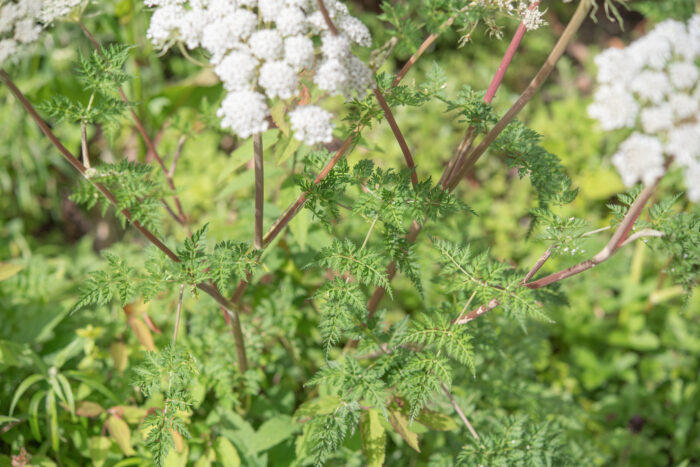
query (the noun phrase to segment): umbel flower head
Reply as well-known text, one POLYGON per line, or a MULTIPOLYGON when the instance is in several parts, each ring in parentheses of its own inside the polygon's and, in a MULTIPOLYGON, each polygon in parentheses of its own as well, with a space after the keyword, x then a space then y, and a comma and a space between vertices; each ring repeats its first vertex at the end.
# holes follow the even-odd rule
MULTIPOLYGON (((304 70, 313 75, 315 84, 321 90, 351 98, 356 95, 362 98, 374 83, 372 73, 364 63, 352 54, 351 45, 371 46, 370 32, 360 21, 350 15, 346 6, 338 0, 325 0, 324 4, 339 34, 332 35, 315 0, 145 0, 146 5, 155 7, 147 35, 157 48, 166 49, 179 42, 191 49, 201 47, 209 54, 211 63, 228 93, 217 113, 222 119, 222 127, 230 129, 242 138, 267 130, 270 102, 274 99, 290 100, 300 92, 299 73, 304 70), (320 44, 320 51, 314 44, 315 36, 320 44)), ((290 122, 296 138, 310 144, 330 141, 332 131, 331 114, 316 106, 307 106, 289 111, 290 122)))
POLYGON ((697 63, 700 58, 700 15, 696 14, 686 24, 673 20, 663 21, 647 34, 623 49, 609 48, 594 58, 598 68, 597 79, 599 86, 587 111, 607 130, 627 128, 636 130, 620 146, 612 161, 627 187, 639 182, 649 184, 664 173, 667 157, 684 170, 688 199, 700 202, 700 100, 700 72, 697 63))
POLYGON ((0 65, 18 55, 23 49, 39 40, 41 31, 56 19, 69 14, 71 10, 82 2, 82 0, 0 0, 0 65))

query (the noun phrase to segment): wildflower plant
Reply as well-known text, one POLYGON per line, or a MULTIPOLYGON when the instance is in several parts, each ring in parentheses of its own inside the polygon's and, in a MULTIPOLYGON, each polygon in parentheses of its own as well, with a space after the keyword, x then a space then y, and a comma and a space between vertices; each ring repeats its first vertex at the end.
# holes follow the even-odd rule
MULTIPOLYGON (((494 394, 509 391, 498 366, 534 360, 527 347, 509 357, 488 328, 505 317, 505 329, 527 330, 534 320, 551 325, 551 308, 568 302, 558 283, 613 259, 622 248, 640 239, 668 256, 669 277, 690 296, 696 286, 700 252, 700 221, 695 211, 666 184, 671 164, 682 169, 689 201, 697 201, 700 160, 699 92, 700 16, 664 22, 626 48, 605 50, 596 59, 599 86, 588 111, 607 130, 633 130, 611 157, 626 186, 643 183, 611 204, 611 224, 591 227, 586 219, 566 215, 581 189, 558 156, 546 148, 546 138, 516 118, 542 87, 596 3, 581 0, 531 82, 504 113, 494 98, 525 33, 546 25, 539 0, 383 2, 380 19, 389 25, 386 44, 378 44, 362 21, 339 0, 148 0, 128 14, 148 16, 147 38, 161 55, 178 54, 197 76, 183 87, 215 78, 216 105, 199 104, 190 124, 171 116, 158 135, 177 135, 171 156, 165 156, 143 117, 156 106, 130 99, 132 44, 101 45, 83 21, 95 3, 22 1, 2 3, 0 66, 5 66, 18 44, 34 42, 43 28, 69 13, 94 50, 80 55, 75 70, 82 95, 53 96, 36 109, 5 70, 0 79, 62 156, 83 177, 69 199, 89 210, 98 205, 137 230, 147 242, 103 252, 104 267, 91 271, 72 300, 71 317, 109 310, 148 352, 136 358, 119 340, 111 351, 115 372, 125 372, 127 358, 138 359, 118 397, 80 372, 57 373, 58 364, 24 380, 13 396, 9 416, 26 411, 34 438, 41 443, 37 404, 46 401, 52 452, 60 457, 57 399, 91 436, 85 457, 102 466, 113 441, 124 456, 150 457, 158 467, 196 461, 198 465, 262 465, 295 455, 295 465, 349 464, 361 450, 366 464, 375 466, 430 449, 430 464, 486 465, 581 464, 587 457, 563 439, 568 428, 558 417, 509 414, 518 397, 505 396, 492 406, 470 398, 470 388, 489 383, 494 394), (468 239, 455 233, 453 220, 489 215, 469 206, 459 188, 487 155, 502 170, 530 182, 529 212, 517 225, 523 236, 546 244, 533 264, 492 251, 489 238, 468 239), (177 187, 179 160, 197 157, 184 145, 212 143, 200 134, 217 116, 216 147, 226 154, 223 173, 245 172, 228 194, 249 186, 255 199, 234 215, 248 215, 244 228, 229 231, 232 214, 222 201, 213 215, 180 201, 182 193, 207 187, 177 187), (518 26, 488 88, 482 92, 465 83, 448 87, 449 72, 435 63, 422 78, 404 79, 419 59, 425 60, 437 38, 453 28, 465 47, 478 31, 501 38, 502 24, 515 18, 518 26), (404 133, 393 111, 419 112, 431 105, 440 106, 447 128, 459 128, 459 143, 441 163, 441 177, 427 177, 421 165, 442 155, 412 151, 413 139, 404 133), (144 145, 142 153, 116 154, 98 149, 89 132, 133 127, 144 145), (385 120, 405 163, 394 167, 375 150, 374 130, 385 120), (166 308, 173 338, 158 350, 153 336, 163 332, 149 316, 148 306, 166 308), (426 443, 432 433, 458 431, 447 446, 434 449, 426 443), (379 69, 392 54, 406 55, 403 67, 394 74, 379 69), (76 405, 72 394, 89 397, 92 389, 112 402, 76 405), (73 145, 61 141, 59 128, 79 129, 73 145), (43 387, 24 406, 19 398, 38 381, 43 387), (295 390, 281 394, 284 384, 292 384, 295 390), (347 158, 354 149, 365 157, 347 158), (390 443, 404 449, 388 453, 390 443)), ((605 12, 619 15, 615 1, 604 1, 605 12)))

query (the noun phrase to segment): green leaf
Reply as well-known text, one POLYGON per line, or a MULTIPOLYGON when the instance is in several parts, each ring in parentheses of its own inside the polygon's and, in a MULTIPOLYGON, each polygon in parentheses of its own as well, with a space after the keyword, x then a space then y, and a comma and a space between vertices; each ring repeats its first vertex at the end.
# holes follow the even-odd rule
POLYGON ((0 262, 0 282, 8 279, 12 277, 21 271, 25 267, 22 265, 4 262, 0 262))
POLYGON ((441 413, 429 410, 424 408, 416 418, 416 421, 434 430, 441 431, 451 431, 459 428, 452 418, 441 413))
POLYGON ((58 416, 54 391, 48 391, 46 398, 46 413, 48 421, 48 430, 51 443, 51 447, 54 452, 58 452, 60 445, 59 433, 58 416))
POLYGON ((131 456, 136 453, 132 447, 131 436, 131 432, 126 422, 120 418, 110 414, 106 422, 106 425, 111 438, 112 438, 126 456, 131 456))
POLYGON ((224 467, 238 467, 242 464, 237 450, 229 440, 223 437, 218 437, 214 443, 214 449, 216 453, 216 457, 217 461, 222 463, 224 467))
POLYGON ((112 442, 108 437, 100 436, 95 436, 90 438, 89 443, 89 455, 93 466, 98 467, 102 467, 106 461, 112 442))
POLYGON ((267 450, 288 438, 300 428, 292 422, 292 417, 285 415, 279 415, 264 422, 256 432, 253 445, 249 447, 251 453, 255 454, 259 452, 267 450))
POLYGON ((371 409, 362 414, 360 425, 360 431, 364 453, 367 460, 367 465, 371 467, 377 467, 383 465, 385 458, 386 436, 384 427, 380 420, 380 414, 376 409, 371 409))
POLYGON ((10 405, 9 416, 12 416, 17 403, 23 394, 27 391, 29 387, 41 380, 45 379, 44 375, 36 374, 31 375, 24 380, 20 384, 16 390, 10 405))
POLYGON ((30 401, 28 410, 30 430, 32 434, 37 441, 42 442, 43 440, 39 423, 39 405, 42 398, 46 396, 46 390, 40 390, 32 396, 30 401))
POLYGON ((305 417, 311 417, 317 415, 324 415, 332 412, 342 403, 341 399, 335 396, 326 396, 305 402, 298 407, 293 416, 293 421, 296 422, 305 417))
POLYGON ((5 425, 3 424, 11 423, 19 421, 19 419, 7 416, 1 415, 0 416, 0 426, 5 425))
POLYGON ((399 412, 392 409, 389 413, 389 420, 391 425, 394 429, 411 448, 418 452, 420 452, 418 441, 418 435, 408 429, 408 420, 399 412))

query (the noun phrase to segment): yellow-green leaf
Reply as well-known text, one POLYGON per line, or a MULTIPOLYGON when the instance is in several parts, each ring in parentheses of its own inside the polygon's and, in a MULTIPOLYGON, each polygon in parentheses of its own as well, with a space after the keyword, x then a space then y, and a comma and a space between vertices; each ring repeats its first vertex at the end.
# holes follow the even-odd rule
POLYGON ((216 459, 216 454, 213 449, 207 449, 203 455, 194 463, 194 467, 210 467, 216 459))
POLYGON ((286 106, 284 102, 278 101, 270 110, 270 114, 274 122, 279 129, 284 135, 284 136, 288 137, 290 133, 290 129, 288 124, 285 118, 285 114, 286 106))
POLYGON ((432 411, 424 408, 421 413, 416 417, 416 421, 434 430, 443 431, 448 431, 458 429, 458 426, 451 417, 438 412, 432 411))
POLYGON ((146 324, 140 319, 131 317, 128 321, 130 326, 132 330, 136 336, 140 344, 145 348, 150 351, 155 351, 156 349, 152 335, 150 330, 146 324))
POLYGON ((131 445, 131 432, 126 422, 120 418, 115 416, 110 416, 107 420, 107 428, 111 437, 120 448, 125 455, 130 456, 135 454, 135 452, 131 445))
POLYGON ((115 368, 118 372, 123 373, 127 366, 128 362, 128 356, 126 346, 123 342, 113 342, 110 347, 110 353, 114 363, 115 368))
POLYGON ((420 453, 420 449, 418 443, 418 435, 409 430, 408 421, 400 412, 394 411, 390 411, 389 416, 389 421, 394 429, 404 440, 409 446, 420 453))
POLYGON ((241 464, 240 458, 236 449, 228 439, 219 436, 214 443, 214 448, 218 462, 222 463, 224 467, 239 467, 241 464))
POLYGON ((365 454, 368 466, 373 467, 382 466, 385 459, 385 454, 386 436, 384 427, 380 420, 380 415, 376 409, 371 409, 362 414, 360 425, 360 431, 362 442, 363 450, 365 454))
POLYGON ((76 413, 78 416, 89 417, 94 417, 98 416, 104 412, 104 410, 101 405, 91 401, 78 401, 76 405, 76 413))
POLYGON ((108 454, 111 444, 111 440, 107 437, 100 436, 90 437, 89 444, 89 453, 93 466, 100 467, 104 464, 108 454))
POLYGON ((321 415, 331 413, 340 405, 341 401, 340 399, 334 396, 328 396, 308 401, 300 405, 299 408, 294 412, 293 421, 298 422, 300 418, 311 417, 315 415, 321 415))
POLYGON ((0 282, 12 277, 22 270, 25 266, 4 262, 0 262, 0 282))

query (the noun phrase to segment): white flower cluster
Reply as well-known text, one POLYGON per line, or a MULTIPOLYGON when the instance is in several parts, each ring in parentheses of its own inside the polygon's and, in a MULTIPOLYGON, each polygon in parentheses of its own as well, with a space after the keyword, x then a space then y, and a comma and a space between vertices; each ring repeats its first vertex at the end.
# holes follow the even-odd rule
POLYGON ((0 0, 0 65, 20 52, 22 48, 37 41, 43 28, 51 23, 56 19, 69 13, 73 7, 77 6, 83 0, 21 0, 17 1, 7 0, 0 0))
MULTIPOLYGON (((368 67, 351 53, 351 45, 371 46, 370 32, 360 21, 350 15, 346 6, 338 0, 325 0, 324 4, 339 34, 332 34, 315 0, 145 0, 146 5, 155 7, 147 35, 157 48, 166 49, 179 41, 191 49, 201 47, 209 53, 210 61, 228 93, 217 113, 222 119, 222 127, 230 129, 242 138, 267 130, 270 113, 268 99, 289 99, 299 94, 300 88, 298 73, 305 69, 314 72, 314 81, 319 89, 350 98, 356 94, 362 97, 373 84, 373 76, 368 67), (320 37, 320 53, 315 49, 314 36, 320 37)), ((309 105, 290 111, 289 116, 296 138, 310 144, 330 141, 332 129, 331 115, 320 107, 309 105)))
POLYGON ((510 15, 519 17, 524 24, 527 30, 534 30, 545 24, 543 17, 544 12, 538 9, 539 1, 531 0, 527 1, 519 0, 474 0, 468 5, 471 7, 495 7, 510 15))
POLYGON ((640 181, 647 185, 663 174, 666 157, 672 157, 674 162, 683 168, 689 200, 700 202, 700 72, 697 63, 700 58, 700 13, 692 17, 687 25, 674 20, 663 21, 647 34, 623 49, 609 48, 594 58, 598 68, 597 80, 600 85, 595 94, 594 101, 588 108, 589 115, 597 119, 605 130, 632 128, 637 130, 621 144, 612 160, 626 185, 630 186, 640 181))

